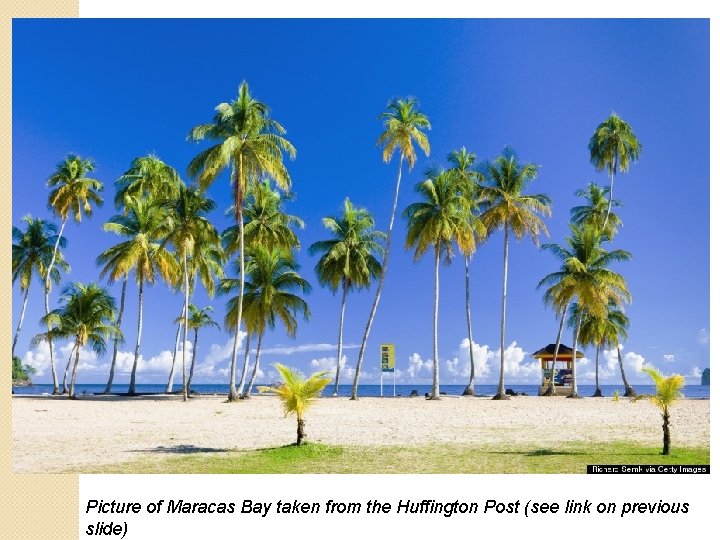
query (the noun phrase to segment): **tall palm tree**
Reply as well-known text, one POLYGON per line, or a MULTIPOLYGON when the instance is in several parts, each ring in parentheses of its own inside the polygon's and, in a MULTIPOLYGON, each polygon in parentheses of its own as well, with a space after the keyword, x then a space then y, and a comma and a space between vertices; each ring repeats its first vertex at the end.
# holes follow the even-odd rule
MULTIPOLYGON (((54 310, 44 317, 44 322, 51 328, 50 332, 56 337, 70 337, 74 339, 74 345, 73 349, 75 357, 72 372, 69 393, 69 399, 76 398, 75 386, 80 350, 85 344, 90 344, 95 353, 101 355, 106 351, 106 338, 115 335, 118 331, 114 324, 115 312, 115 300, 105 289, 94 283, 86 284, 77 282, 70 284, 63 289, 60 301, 61 307, 54 310)), ((44 334, 40 334, 34 339, 39 340, 44 339, 44 334)))
POLYGON ((378 287, 373 302, 360 347, 353 383, 351 400, 358 400, 357 393, 362 364, 370 332, 380 299, 385 276, 387 271, 393 227, 398 200, 404 160, 406 161, 409 173, 414 166, 417 158, 415 148, 415 144, 428 156, 430 152, 430 144, 425 130, 431 130, 431 125, 426 115, 418 110, 418 101, 412 97, 404 99, 395 99, 388 104, 387 110, 380 115, 384 129, 377 141, 377 145, 382 147, 382 156, 385 163, 390 162, 397 150, 399 157, 398 171, 392 208, 390 216, 382 265, 382 270, 378 280, 378 287))
POLYGON ((382 240, 386 239, 384 233, 373 230, 374 220, 371 214, 364 208, 356 208, 348 198, 345 198, 342 216, 323 218, 323 226, 333 234, 332 239, 315 242, 309 247, 310 255, 322 254, 314 269, 321 284, 328 287, 335 293, 341 286, 342 294, 338 341, 337 361, 333 397, 338 395, 339 387, 340 367, 342 356, 344 317, 348 291, 370 287, 371 282, 379 277, 382 271, 381 263, 375 258, 383 253, 382 240))
POLYGON ((606 211, 606 215, 603 227, 607 225, 612 207, 614 179, 618 171, 625 172, 629 171, 630 164, 638 161, 642 147, 632 130, 631 126, 616 114, 613 111, 607 119, 598 125, 589 142, 590 158, 597 171, 608 170, 610 177, 609 204, 606 211))
POLYGON ((662 455, 669 455, 671 444, 669 424, 670 418, 669 407, 679 399, 683 397, 681 391, 685 384, 685 380, 683 376, 676 374, 665 376, 655 368, 647 367, 642 370, 647 373, 652 379, 656 387, 656 394, 645 396, 639 396, 636 398, 641 398, 648 397, 652 403, 661 409, 663 421, 663 446, 662 455))
POLYGON ((615 208, 621 206, 621 202, 615 198, 611 204, 607 197, 609 191, 609 187, 602 187, 594 183, 589 183, 586 190, 580 189, 575 192, 576 196, 584 198, 587 204, 578 206, 571 208, 571 223, 581 225, 587 223, 599 229, 605 229, 604 232, 609 240, 612 240, 620 226, 622 226, 622 222, 616 213, 612 212, 608 214, 607 210, 610 205, 615 208))
MULTIPOLYGON (((58 239, 56 224, 27 215, 21 219, 26 225, 24 231, 13 225, 12 230, 12 279, 13 283, 19 280, 20 290, 23 294, 23 302, 19 321, 14 335, 12 347, 12 356, 15 357, 15 349, 25 316, 31 282, 35 274, 45 282, 46 273, 53 255, 54 246, 57 242, 60 248, 64 248, 66 244, 66 238, 58 239)), ((60 282, 60 271, 68 272, 70 268, 63 256, 61 251, 57 251, 55 265, 50 276, 51 281, 56 284, 60 282)))
POLYGON ((300 446, 306 437, 304 413, 307 409, 331 381, 326 372, 318 372, 313 374, 307 379, 298 371, 278 363, 273 365, 282 378, 282 384, 278 386, 260 388, 260 392, 270 392, 279 396, 281 400, 285 414, 295 414, 297 419, 297 434, 296 445, 300 446))
MULTIPOLYGON (((245 193, 263 177, 272 179, 281 190, 286 191, 290 188, 290 176, 283 162, 284 154, 294 158, 296 151, 290 142, 283 137, 285 130, 281 124, 270 118, 268 106, 252 97, 247 83, 243 81, 238 90, 238 97, 229 103, 221 103, 216 108, 216 114, 211 122, 195 126, 188 135, 188 139, 196 142, 207 139, 215 144, 199 153, 189 164, 188 173, 196 179, 203 190, 214 181, 224 169, 230 169, 235 217, 239 232, 239 248, 240 288, 238 294, 241 299, 244 294, 245 273, 244 262, 244 225, 243 214, 245 193)), ((231 363, 229 401, 238 400, 235 384, 235 368, 237 360, 237 348, 242 320, 243 301, 238 301, 237 305, 238 313, 231 363)))
POLYGON ((539 235, 543 233, 547 234, 547 229, 541 217, 551 215, 551 200, 547 195, 541 194, 527 195, 525 191, 531 181, 537 177, 539 167, 535 164, 519 162, 513 150, 506 148, 500 156, 487 166, 486 176, 489 182, 484 189, 487 200, 487 208, 482 215, 482 220, 489 233, 501 228, 504 233, 503 278, 501 312, 500 353, 500 374, 497 392, 493 399, 508 399, 505 393, 504 375, 505 357, 505 333, 509 237, 511 231, 519 241, 525 236, 530 236, 537 247, 539 243, 539 235))
POLYGON ((136 374, 141 344, 143 313, 143 293, 145 283, 154 284, 159 276, 170 284, 177 280, 178 263, 170 252, 161 245, 161 240, 167 237, 169 229, 167 210, 153 201, 140 199, 129 196, 126 200, 126 214, 115 215, 104 226, 105 230, 128 239, 108 249, 98 257, 98 263, 102 265, 101 276, 107 275, 112 282, 133 271, 138 288, 138 317, 137 336, 129 388, 129 394, 134 394, 136 389, 136 374))
MULTIPOLYGON (((481 207, 484 200, 484 191, 480 185, 484 180, 483 174, 475 169, 476 155, 463 147, 461 149, 451 152, 448 156, 448 160, 451 164, 453 169, 462 181, 462 189, 472 205, 471 211, 468 215, 469 224, 473 228, 476 238, 476 243, 485 239, 487 235, 487 230, 475 211, 481 207)), ((462 395, 474 395, 475 373, 475 368, 470 299, 470 263, 473 253, 464 256, 465 272, 466 320, 468 333, 470 365, 470 374, 468 384, 464 390, 462 395)))
MULTIPOLYGON (((95 165, 91 160, 85 159, 70 153, 65 159, 57 164, 56 168, 47 181, 47 186, 52 189, 48 199, 48 205, 61 220, 61 227, 57 236, 53 252, 45 278, 45 307, 46 315, 50 313, 49 304, 49 298, 51 287, 51 277, 64 229, 71 214, 77 223, 81 223, 83 212, 87 218, 91 216, 93 205, 101 206, 103 202, 100 193, 104 187, 100 181, 85 176, 95 170, 95 165)), ((50 354, 50 362, 54 388, 52 394, 59 394, 57 375, 55 368, 52 336, 48 333, 48 342, 50 354)))
POLYGON ((183 317, 182 375, 183 385, 183 400, 187 402, 186 365, 186 350, 188 326, 190 288, 189 283, 188 256, 199 255, 200 251, 199 246, 204 243, 219 245, 220 241, 219 235, 207 216, 215 207, 215 203, 206 197, 200 190, 182 186, 177 197, 167 202, 164 206, 169 212, 169 225, 163 245, 169 240, 174 246, 176 254, 182 262, 182 286, 184 294, 183 317))
POLYGON ((187 327, 194 332, 194 336, 192 357, 189 374, 185 384, 184 394, 188 395, 190 390, 192 378, 193 377, 196 358, 198 339, 198 333, 201 328, 212 327, 221 328, 212 318, 210 314, 213 310, 211 305, 201 309, 192 304, 189 304, 189 317, 182 316, 177 318, 175 322, 178 324, 184 324, 187 318, 187 327))
POLYGON ((439 268, 441 259, 448 265, 454 255, 453 242, 457 243, 462 253, 466 255, 475 250, 475 235, 468 218, 472 208, 470 200, 465 196, 461 177, 454 171, 429 171, 425 180, 416 185, 416 192, 421 196, 422 202, 411 204, 404 211, 402 215, 408 219, 408 228, 406 247, 415 247, 414 260, 419 260, 428 249, 432 248, 434 255, 434 301, 433 324, 433 383, 429 399, 439 399, 438 319, 439 294, 439 268))
MULTIPOLYGON (((629 252, 622 250, 607 251, 601 245, 608 237, 598 229, 590 225, 579 226, 571 225, 571 235, 567 240, 568 248, 555 244, 544 244, 542 248, 549 251, 563 263, 561 269, 546 276, 538 283, 538 288, 548 286, 544 298, 546 304, 551 304, 557 313, 562 312, 561 323, 563 322, 568 309, 573 300, 577 303, 578 314, 574 320, 573 358, 576 357, 577 345, 585 314, 604 318, 608 303, 618 305, 631 300, 625 279, 619 274, 608 268, 611 263, 630 260, 631 256, 629 252)), ((576 363, 573 361, 573 388, 569 397, 577 397, 576 363)), ((559 332, 550 380, 554 380, 554 372, 560 336, 559 332)))
POLYGON ((157 156, 153 154, 148 155, 135 158, 132 162, 130 168, 119 178, 115 182, 115 188, 116 192, 114 200, 116 208, 120 209, 124 207, 126 197, 144 198, 151 197, 157 200, 170 200, 178 196, 181 187, 184 183, 175 169, 164 162, 157 156))
POLYGON ((616 304, 610 304, 608 307, 608 312, 606 324, 606 337, 608 344, 616 348, 621 375, 625 390, 624 397, 635 397, 637 393, 628 381, 624 368, 621 350, 621 344, 627 337, 627 330, 630 324, 629 319, 622 309, 616 304))

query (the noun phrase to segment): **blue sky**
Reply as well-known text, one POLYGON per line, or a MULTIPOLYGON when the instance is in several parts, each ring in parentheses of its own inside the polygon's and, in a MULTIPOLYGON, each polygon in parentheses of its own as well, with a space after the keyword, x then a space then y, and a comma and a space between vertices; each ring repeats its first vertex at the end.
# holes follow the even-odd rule
MULTIPOLYGON (((415 95, 432 123, 432 154, 402 179, 399 210, 416 200, 413 187, 428 166, 444 164, 447 153, 464 145, 483 159, 495 157, 510 144, 522 159, 542 165, 531 191, 546 193, 554 200, 547 241, 562 242, 568 232, 569 209, 579 203, 573 192, 591 182, 609 182, 589 164, 588 140, 596 126, 614 110, 630 123, 644 147, 640 161, 615 181, 624 226, 612 245, 633 252, 633 261, 615 267, 625 275, 635 300, 626 310, 633 324, 624 350, 633 380, 643 382, 638 372, 645 363, 693 377, 709 364, 709 28, 707 20, 392 20, 295 21, 13 20, 13 225, 25 214, 49 218, 45 181, 57 162, 72 151, 97 162, 96 177, 104 181, 106 203, 88 222, 67 225, 69 281, 98 280, 94 257, 119 239, 100 229, 113 213, 112 184, 134 157, 153 152, 182 172, 201 147, 184 141, 189 128, 211 118, 215 104, 234 98, 239 82, 247 80, 255 97, 268 104, 299 153, 289 166, 296 198, 287 209, 305 220, 298 259, 314 290, 308 297, 312 320, 300 323, 295 341, 278 331, 267 337, 261 367, 271 380, 270 362, 282 361, 308 372, 333 365, 340 299, 318 285, 306 249, 313 241, 327 237, 320 218, 339 212, 344 196, 372 211, 381 230, 387 227, 397 164, 384 165, 375 142, 382 127, 377 117, 391 97, 415 95)), ((384 292, 366 356, 363 382, 378 382, 379 343, 395 342, 401 382, 427 382, 431 377, 433 277, 430 257, 416 264, 404 249, 405 222, 399 219, 384 292)), ((536 382, 540 375, 528 354, 554 340, 557 322, 534 286, 558 265, 555 259, 525 240, 510 245, 507 329, 508 383, 536 382)), ((496 234, 477 253, 471 266, 474 336, 481 366, 479 384, 497 381, 502 260, 502 241, 496 234)), ((465 383, 468 353, 464 313, 464 283, 462 259, 441 270, 440 339, 441 383, 465 383)), ((173 321, 183 300, 160 285, 147 290, 140 382, 165 382, 174 338, 173 321)), ((230 335, 212 329, 200 335, 197 382, 226 382, 230 335)), ((32 284, 27 315, 17 348, 20 356, 38 369, 37 382, 50 381, 46 347, 28 348, 43 312, 40 282, 32 284)), ((342 382, 349 383, 373 291, 354 294, 349 298, 345 329, 347 363, 342 382)), ((123 327, 126 337, 117 382, 127 382, 136 332, 137 288, 130 284, 123 327)), ((110 354, 99 358, 84 350, 78 382, 105 381, 110 354)), ((208 190, 219 206, 213 218, 220 230, 231 223, 223 214, 231 198, 227 173, 208 190)), ((613 353, 602 358, 605 381, 617 382, 620 376, 613 353)), ((220 319, 226 298, 210 300, 198 291, 195 304, 212 305, 220 319)), ((16 285, 13 289, 13 329, 17 323, 22 299, 16 285)), ((70 345, 58 344, 59 362, 64 367, 70 345)), ((590 382, 590 364, 581 365, 582 382, 590 382)))

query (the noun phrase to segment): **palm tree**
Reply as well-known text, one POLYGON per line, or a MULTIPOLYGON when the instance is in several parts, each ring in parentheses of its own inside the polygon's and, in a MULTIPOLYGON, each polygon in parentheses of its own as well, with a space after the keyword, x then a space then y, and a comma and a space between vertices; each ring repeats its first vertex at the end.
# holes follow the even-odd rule
MULTIPOLYGON (((448 159, 452 165, 454 170, 459 176, 463 184, 462 188, 473 206, 472 210, 468 215, 469 222, 475 233, 476 243, 485 239, 487 235, 487 230, 475 212, 484 201, 484 192, 480 186, 484 179, 482 173, 474 169, 476 158, 475 154, 467 151, 464 146, 459 150, 453 151, 448 155, 448 159)), ((469 346, 470 368, 470 375, 468 384, 464 390, 462 395, 474 395, 475 369, 470 300, 470 264, 472 252, 464 257, 465 269, 465 283, 466 317, 469 346)))
POLYGON ((193 304, 189 304, 189 317, 184 316, 179 317, 174 321, 178 324, 187 324, 187 328, 194 331, 193 351, 189 374, 185 385, 184 394, 186 397, 189 393, 195 365, 198 339, 198 332, 200 328, 210 327, 221 328, 211 317, 210 314, 214 309, 210 306, 200 309, 193 304))
MULTIPOLYGON (((14 335, 12 347, 12 356, 15 357, 15 349, 25 316, 31 282, 34 274, 45 281, 46 273, 53 255, 54 246, 57 242, 60 248, 64 248, 66 244, 66 238, 58 239, 56 225, 52 223, 26 214, 21 220, 26 224, 24 231, 13 225, 12 232, 13 243, 12 248, 12 280, 14 284, 19 278, 20 290, 23 294, 23 302, 19 321, 14 335)), ((51 281, 58 285, 60 279, 60 271, 68 272, 70 268, 64 259, 62 252, 58 251, 55 264, 50 276, 51 281)))
POLYGON ((382 271, 381 263, 375 258, 383 253, 381 241, 385 239, 385 233, 373 230, 375 220, 366 209, 354 207, 350 200, 345 198, 342 216, 323 218, 323 226, 333 234, 333 239, 314 242, 309 249, 310 255, 322 254, 314 269, 321 284, 328 287, 335 293, 341 286, 342 294, 338 341, 337 363, 333 396, 337 396, 339 388, 340 367, 342 356, 343 330, 346 299, 349 291, 369 287, 372 281, 378 278, 382 271))
POLYGON ((629 318, 617 304, 610 304, 608 307, 608 312, 606 324, 606 337, 608 345, 616 347, 616 350, 623 383, 625 390, 624 397, 635 397, 637 394, 633 387, 629 383, 624 368, 621 350, 621 342, 627 339, 627 330, 630 324, 629 318))
POLYGON ((508 399, 505 393, 504 376, 505 354, 505 331, 507 288, 509 235, 511 231, 519 241, 528 234, 538 246, 540 233, 547 233, 547 229, 540 216, 549 216, 551 212, 551 199, 545 194, 526 195, 525 191, 529 183, 537 177, 538 166, 531 163, 526 164, 519 162, 513 150, 507 147, 497 159, 487 166, 487 177, 490 183, 484 188, 487 208, 481 216, 488 233, 501 228, 504 233, 503 277, 501 314, 500 361, 500 374, 497 392, 493 399, 498 400, 508 399))
MULTIPOLYGON (((612 212, 607 212, 610 202, 607 197, 609 191, 609 187, 602 187, 594 183, 589 183, 586 190, 579 189, 575 193, 576 196, 584 198, 588 204, 571 208, 571 223, 581 225, 587 223, 599 229, 605 229, 604 231, 607 236, 608 240, 612 240, 620 226, 622 226, 622 222, 616 213, 612 212)), ((612 201, 612 207, 617 207, 621 206, 621 202, 617 199, 612 201)))
POLYGON ((629 171, 630 164, 638 161, 642 148, 630 125, 613 112, 610 116, 597 127, 589 142, 590 158, 597 171, 608 170, 610 177, 609 204, 606 211, 606 215, 603 227, 607 225, 612 207, 614 179, 618 171, 625 172, 629 171))
POLYGON ((115 182, 115 188, 116 192, 114 202, 117 209, 124 208, 126 197, 145 198, 150 197, 156 200, 170 200, 177 197, 183 182, 176 170, 164 162, 157 155, 152 154, 136 158, 132 162, 130 168, 119 178, 115 182))
MULTIPOLYGON (((281 190, 286 191, 290 188, 290 176, 283 162, 284 153, 295 158, 295 149, 288 140, 283 137, 285 130, 280 123, 270 118, 268 106, 252 97, 247 83, 243 81, 239 88, 237 98, 231 102, 219 104, 212 122, 196 126, 189 132, 188 139, 196 142, 207 139, 216 144, 197 155, 188 166, 188 173, 197 179, 199 185, 203 190, 212 183, 224 169, 230 168, 236 221, 239 229, 239 297, 243 298, 245 278, 244 256, 244 198, 250 187, 259 182, 263 176, 272 179, 281 190)), ((238 301, 237 305, 238 313, 231 363, 229 401, 238 400, 235 384, 235 368, 237 360, 237 348, 242 320, 243 301, 238 301)))
POLYGON ((384 129, 377 141, 377 145, 382 147, 382 156, 385 163, 390 162, 397 149, 399 156, 399 164, 392 209, 389 222, 385 248, 383 256, 382 269, 378 282, 378 286, 364 333, 359 352, 353 383, 351 400, 358 400, 357 392, 362 364, 367 343, 375 315, 380 299, 389 259, 391 240, 401 181, 403 162, 407 160, 408 172, 412 170, 416 161, 415 143, 428 156, 430 152, 430 145, 425 130, 430 130, 431 126, 427 116, 418 110, 418 103, 415 98, 409 97, 405 99, 395 99, 388 104, 387 110, 380 115, 384 129))
MULTIPOLYGON (((562 327, 568 308, 574 299, 577 303, 578 314, 574 320, 573 358, 576 357, 577 345, 585 314, 604 318, 608 304, 619 305, 624 302, 629 302, 631 297, 624 278, 607 267, 612 263, 629 260, 631 256, 629 252, 622 250, 606 251, 601 244, 607 239, 606 235, 596 228, 590 225, 581 226, 571 225, 571 235, 567 240, 568 248, 563 247, 558 244, 544 244, 543 249, 548 250, 561 261, 562 266, 560 271, 549 274, 538 283, 538 288, 548 286, 544 296, 545 303, 552 305, 557 314, 562 312, 561 324, 552 367, 550 380, 553 381, 555 365, 562 327)), ((569 397, 577 397, 576 365, 573 361, 573 389, 569 397)), ((552 381, 550 385, 555 390, 552 381)))
POLYGON ((600 350, 606 343, 606 327, 607 313, 606 309, 602 314, 594 314, 589 312, 581 313, 576 303, 570 307, 570 316, 568 324, 570 328, 575 328, 579 321, 582 320, 578 334, 578 343, 582 346, 586 346, 595 345, 595 380, 596 388, 592 397, 602 397, 602 393, 599 381, 599 360, 600 350))
POLYGON ((674 374, 669 376, 665 376, 655 368, 647 367, 642 370, 647 373, 652 379, 656 387, 656 393, 652 395, 646 395, 638 396, 634 399, 649 398, 653 404, 660 408, 662 412, 663 422, 663 446, 662 455, 670 455, 670 447, 671 445, 669 423, 670 418, 669 407, 679 399, 683 397, 681 391, 685 384, 684 377, 678 374, 674 374))
POLYGON ((280 397, 286 415, 295 413, 297 420, 297 434, 296 445, 300 446, 306 436, 304 414, 313 401, 331 381, 326 372, 318 372, 313 374, 307 379, 298 371, 276 362, 274 366, 282 378, 282 384, 278 386, 260 388, 260 392, 272 392, 280 397))
MULTIPOLYGON (((81 223, 83 212, 87 218, 92 215, 92 205, 101 206, 103 201, 99 194, 103 188, 102 183, 98 180, 87 177, 86 174, 94 171, 95 165, 89 160, 70 153, 65 159, 57 164, 55 170, 48 180, 47 185, 52 189, 48 199, 48 205, 61 219, 61 227, 57 236, 51 259, 45 277, 45 307, 46 315, 50 313, 49 304, 52 272, 65 226, 71 214, 77 223, 81 223)), ((48 333, 48 342, 50 354, 50 362, 54 388, 53 394, 59 393, 52 341, 52 336, 48 333)))
POLYGON ((475 250, 475 235, 468 218, 471 211, 471 204, 463 189, 462 178, 454 171, 428 171, 425 180, 416 185, 416 192, 423 198, 422 202, 412 204, 405 209, 402 215, 408 219, 408 228, 406 247, 415 247, 414 259, 418 261, 428 249, 432 247, 434 254, 434 302, 433 325, 433 383, 429 398, 434 400, 439 399, 438 317, 439 295, 439 267, 441 258, 446 265, 450 263, 454 254, 453 243, 456 241, 462 253, 466 255, 475 250))
POLYGON ((178 264, 172 255, 161 245, 160 240, 167 237, 169 227, 167 211, 164 207, 150 200, 144 200, 129 196, 126 200, 126 213, 113 216, 104 226, 105 230, 129 239, 107 249, 98 258, 98 263, 104 265, 101 271, 101 277, 107 275, 113 282, 134 270, 138 291, 138 325, 133 366, 130 379, 129 394, 135 394, 135 382, 141 342, 143 313, 143 292, 145 283, 152 284, 156 282, 159 274, 166 282, 172 283, 176 281, 178 264))
POLYGON ((190 288, 189 284, 188 255, 200 255, 200 245, 204 243, 219 245, 221 239, 214 227, 206 216, 214 209, 215 203, 206 197, 199 190, 182 186, 177 197, 167 202, 164 206, 169 212, 170 223, 164 243, 169 240, 174 246, 176 254, 182 261, 182 279, 184 295, 183 314, 183 326, 184 330, 182 356, 183 401, 187 401, 186 366, 186 350, 188 326, 190 288))
MULTIPOLYGON (((54 310, 44 317, 44 321, 50 329, 50 333, 57 337, 71 337, 75 340, 73 349, 75 357, 72 372, 69 393, 70 400, 76 398, 75 385, 80 352, 80 348, 89 343, 96 354, 101 355, 106 351, 106 339, 119 333, 114 324, 115 312, 115 300, 105 289, 94 283, 86 284, 77 282, 68 285, 63 289, 60 301, 61 307, 54 310)), ((39 340, 44 339, 45 334, 40 334, 34 339, 39 340)))

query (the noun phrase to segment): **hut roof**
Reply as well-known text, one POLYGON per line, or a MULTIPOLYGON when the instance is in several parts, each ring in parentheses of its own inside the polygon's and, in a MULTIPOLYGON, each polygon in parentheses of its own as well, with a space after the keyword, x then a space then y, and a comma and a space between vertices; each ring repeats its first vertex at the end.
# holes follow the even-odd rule
MULTIPOLYGON (((552 356, 554 355, 555 347, 555 343, 550 343, 545 347, 531 354, 533 357, 548 356, 546 355, 552 356)), ((572 357, 572 348, 564 345, 565 344, 560 344, 558 352, 558 356, 568 356, 572 357)), ((578 358, 583 358, 584 354, 578 349, 576 356, 578 358)))

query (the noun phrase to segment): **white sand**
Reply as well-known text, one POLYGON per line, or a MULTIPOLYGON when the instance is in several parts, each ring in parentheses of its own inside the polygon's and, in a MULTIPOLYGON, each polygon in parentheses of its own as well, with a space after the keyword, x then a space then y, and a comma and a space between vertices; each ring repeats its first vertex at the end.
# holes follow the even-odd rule
MULTIPOLYGON (((284 418, 277 397, 264 396, 233 404, 223 403, 224 397, 195 397, 185 404, 176 396, 121 398, 106 396, 89 397, 71 401, 61 397, 14 396, 12 401, 13 423, 13 470, 27 472, 76 471, 88 467, 130 460, 149 455, 161 458, 189 450, 219 451, 280 446, 295 441, 295 417, 284 418)), ((448 397, 440 401, 428 401, 422 398, 365 398, 353 403, 346 398, 323 398, 308 411, 306 431, 310 440, 335 445, 417 445, 430 443, 520 445, 540 448, 561 447, 564 441, 600 442, 624 441, 661 446, 662 439, 660 411, 647 401, 632 403, 625 399, 615 402, 608 398, 572 400, 561 398, 516 397, 509 401, 495 402, 486 398, 448 397)), ((671 411, 672 442, 676 446, 710 446, 710 400, 682 400, 671 411)))

